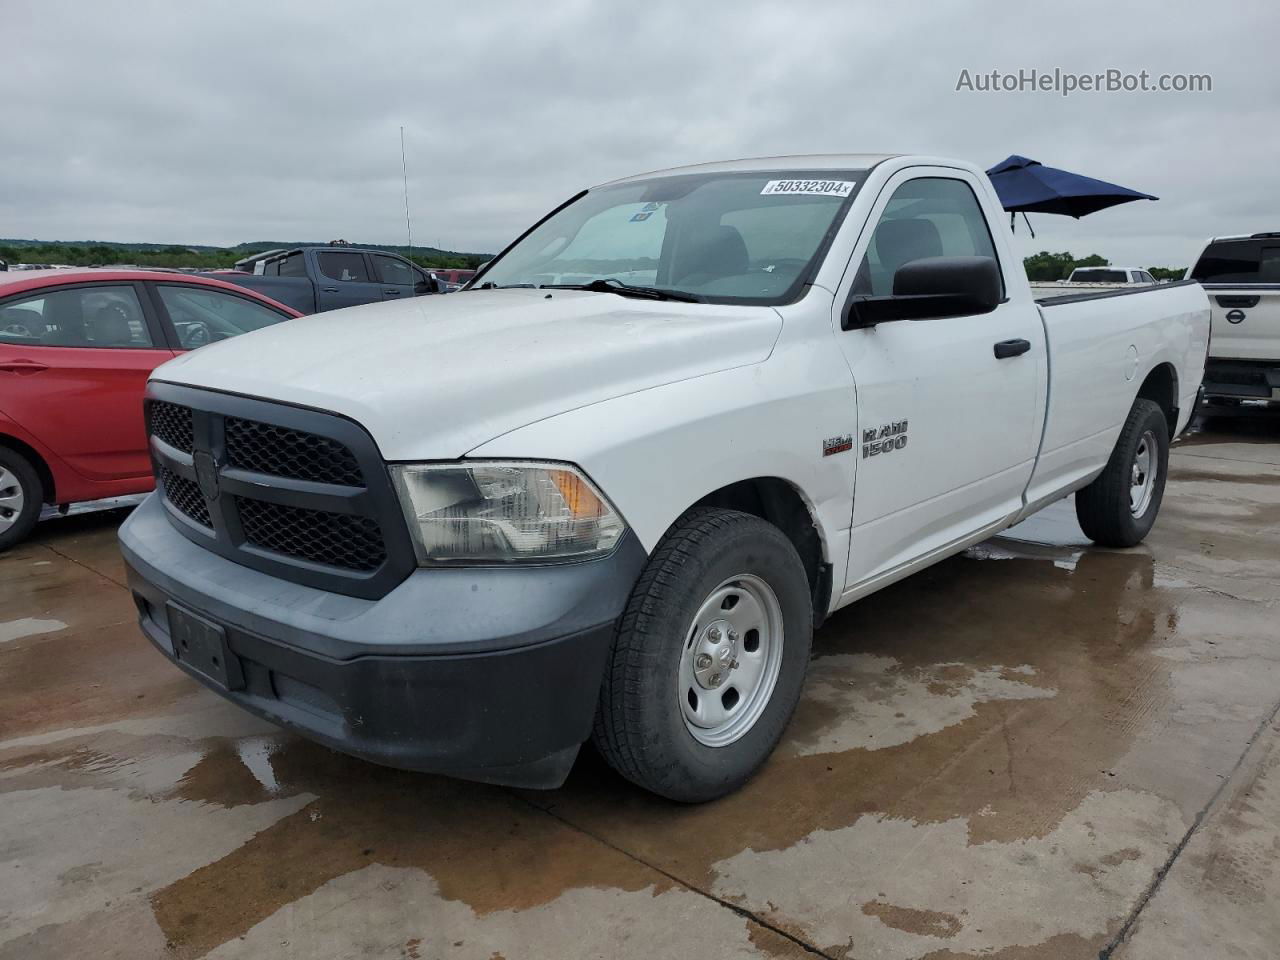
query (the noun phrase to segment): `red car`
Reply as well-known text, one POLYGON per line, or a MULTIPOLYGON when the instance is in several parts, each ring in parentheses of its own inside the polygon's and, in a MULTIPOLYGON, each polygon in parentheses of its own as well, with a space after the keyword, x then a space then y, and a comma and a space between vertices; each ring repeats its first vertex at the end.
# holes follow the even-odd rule
POLYGON ((153 483, 142 409, 144 387, 151 370, 178 353, 299 316, 299 312, 266 297, 222 281, 173 273, 76 269, 49 271, 0 272, 0 552, 26 537, 46 503, 56 505, 150 491, 153 483))

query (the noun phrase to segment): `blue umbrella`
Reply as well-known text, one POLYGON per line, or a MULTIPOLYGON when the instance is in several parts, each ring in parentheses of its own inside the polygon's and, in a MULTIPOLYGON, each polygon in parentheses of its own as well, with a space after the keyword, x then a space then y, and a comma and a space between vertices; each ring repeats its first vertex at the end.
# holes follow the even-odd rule
POLYGON ((1114 184, 1043 165, 1039 162, 1017 155, 1013 155, 986 171, 1004 208, 1012 213, 1038 212, 1065 215, 1078 218, 1108 207, 1140 199, 1157 200, 1157 197, 1114 184))

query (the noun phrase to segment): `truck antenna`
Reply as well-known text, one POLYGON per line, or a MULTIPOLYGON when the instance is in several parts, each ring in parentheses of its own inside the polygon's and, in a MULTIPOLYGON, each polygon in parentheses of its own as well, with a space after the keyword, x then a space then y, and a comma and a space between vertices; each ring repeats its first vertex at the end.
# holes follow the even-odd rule
POLYGON ((405 209, 406 226, 408 241, 408 259, 412 260, 412 233, 410 215, 407 174, 407 166, 405 158, 404 126, 400 125, 400 141, 405 209))

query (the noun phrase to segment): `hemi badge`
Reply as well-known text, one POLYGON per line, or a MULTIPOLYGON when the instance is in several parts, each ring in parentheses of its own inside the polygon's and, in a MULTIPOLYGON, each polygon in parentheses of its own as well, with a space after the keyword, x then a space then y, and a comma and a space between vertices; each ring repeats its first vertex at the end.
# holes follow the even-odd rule
POLYGON ((850 451, 853 446, 853 440, 851 435, 842 435, 832 438, 828 438, 823 441, 823 457, 850 451))

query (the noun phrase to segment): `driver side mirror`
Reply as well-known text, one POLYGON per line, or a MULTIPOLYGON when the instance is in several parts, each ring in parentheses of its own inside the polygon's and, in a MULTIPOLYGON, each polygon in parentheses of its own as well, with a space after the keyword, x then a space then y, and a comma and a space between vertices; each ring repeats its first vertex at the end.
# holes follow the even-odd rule
POLYGON ((872 327, 879 323, 900 320, 920 320, 985 314, 993 311, 1003 300, 1003 287, 998 263, 991 257, 930 257, 907 262, 894 273, 892 296, 851 296, 847 304, 842 322, 844 330, 872 327))

